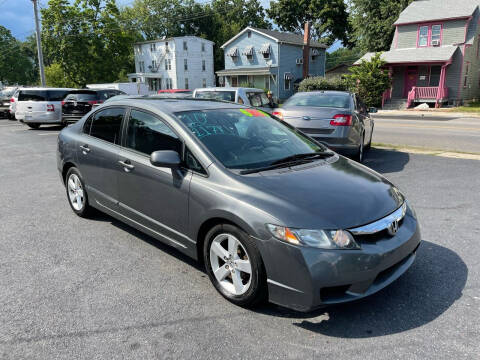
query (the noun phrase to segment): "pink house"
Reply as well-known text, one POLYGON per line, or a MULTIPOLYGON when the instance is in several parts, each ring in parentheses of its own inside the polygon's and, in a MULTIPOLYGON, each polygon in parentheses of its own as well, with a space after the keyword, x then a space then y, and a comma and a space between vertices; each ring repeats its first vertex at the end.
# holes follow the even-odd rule
MULTIPOLYGON (((438 107, 444 104, 458 104, 468 100, 480 98, 480 43, 479 38, 480 0, 422 0, 412 2, 400 15, 394 25, 396 29, 390 51, 382 53, 382 57, 386 62, 392 78, 392 88, 384 94, 384 103, 409 107, 419 103, 431 103, 438 107)), ((374 53, 367 53, 357 63, 371 58, 374 53)))

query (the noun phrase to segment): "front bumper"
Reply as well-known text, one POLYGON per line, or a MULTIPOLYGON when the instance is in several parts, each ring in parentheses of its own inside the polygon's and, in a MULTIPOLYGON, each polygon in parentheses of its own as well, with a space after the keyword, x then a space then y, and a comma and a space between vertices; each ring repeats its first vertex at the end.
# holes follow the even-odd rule
POLYGON ((266 261, 268 280, 269 300, 273 303, 300 311, 310 311, 325 305, 340 303, 356 300, 370 295, 382 289, 397 279, 413 264, 421 238, 418 223, 409 209, 396 235, 392 237, 386 234, 378 234, 372 241, 360 240, 361 250, 325 250, 307 247, 298 247, 273 239, 264 243, 263 250, 269 252, 269 258, 274 261, 266 261))

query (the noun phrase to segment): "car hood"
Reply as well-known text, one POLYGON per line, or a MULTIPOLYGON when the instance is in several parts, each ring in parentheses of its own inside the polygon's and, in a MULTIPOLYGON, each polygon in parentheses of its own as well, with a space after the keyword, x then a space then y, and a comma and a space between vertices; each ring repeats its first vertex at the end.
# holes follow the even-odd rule
POLYGON ((360 164, 340 156, 325 161, 320 161, 288 169, 281 169, 243 177, 242 182, 250 188, 246 200, 272 215, 283 223, 276 225, 284 225, 295 228, 324 229, 346 229, 367 224, 386 216, 396 210, 404 202, 404 198, 400 191, 381 175, 360 164))

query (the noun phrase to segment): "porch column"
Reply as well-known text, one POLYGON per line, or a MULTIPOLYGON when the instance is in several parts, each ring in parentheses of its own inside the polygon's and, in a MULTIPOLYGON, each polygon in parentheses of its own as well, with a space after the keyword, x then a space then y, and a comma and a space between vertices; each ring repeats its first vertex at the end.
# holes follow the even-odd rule
POLYGON ((436 107, 437 109, 440 105, 440 100, 443 99, 444 95, 444 91, 446 74, 446 69, 447 65, 445 63, 443 66, 442 64, 441 71, 439 85, 437 92, 436 103, 436 107))

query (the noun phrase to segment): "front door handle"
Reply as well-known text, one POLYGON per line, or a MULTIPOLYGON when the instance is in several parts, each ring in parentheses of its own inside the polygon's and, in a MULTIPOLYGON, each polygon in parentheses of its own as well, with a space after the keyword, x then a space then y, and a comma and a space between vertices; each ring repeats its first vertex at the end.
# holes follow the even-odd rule
POLYGON ((90 149, 89 149, 88 145, 81 145, 80 148, 85 156, 87 154, 92 150, 90 149))
POLYGON ((134 165, 131 164, 129 160, 124 160, 126 161, 118 161, 119 164, 123 166, 125 171, 128 172, 129 172, 135 168, 134 165))

